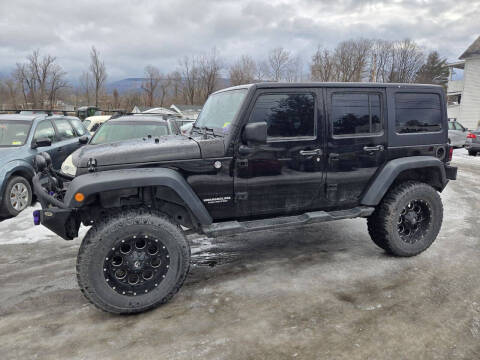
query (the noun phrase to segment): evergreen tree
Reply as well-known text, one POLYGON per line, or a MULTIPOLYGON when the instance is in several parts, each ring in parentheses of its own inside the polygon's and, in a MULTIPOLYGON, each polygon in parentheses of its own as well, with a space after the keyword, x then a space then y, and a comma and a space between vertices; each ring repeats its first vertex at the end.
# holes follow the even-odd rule
POLYGON ((445 85, 448 80, 449 71, 446 65, 446 59, 441 59, 439 53, 435 51, 430 52, 424 65, 423 64, 416 76, 416 83, 434 84, 438 84, 445 85))

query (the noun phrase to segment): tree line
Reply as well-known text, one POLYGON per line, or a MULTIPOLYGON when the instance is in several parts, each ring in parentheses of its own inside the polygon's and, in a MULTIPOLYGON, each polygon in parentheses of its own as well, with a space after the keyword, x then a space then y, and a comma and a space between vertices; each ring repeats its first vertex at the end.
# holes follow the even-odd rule
POLYGON ((10 75, 0 80, 0 105, 16 109, 27 108, 58 108, 62 102, 76 106, 87 105, 95 105, 102 108, 117 109, 121 108, 129 110, 136 105, 149 107, 158 106, 167 106, 172 103, 183 104, 203 104, 211 93, 223 87, 239 85, 261 81, 281 81, 290 82, 311 81, 428 83, 435 84, 446 84, 448 77, 445 59, 436 51, 427 52, 415 42, 411 40, 392 41, 373 39, 350 39, 339 43, 333 48, 319 46, 309 60, 282 47, 278 47, 270 50, 265 58, 257 59, 247 54, 240 55, 237 59, 228 64, 215 47, 204 54, 185 56, 179 59, 176 69, 170 72, 162 72, 157 66, 149 65, 145 67, 140 87, 120 93, 116 88, 110 93, 106 92, 107 68, 99 52, 93 45, 90 51, 90 64, 81 75, 77 85, 71 85, 67 79, 67 74, 54 56, 48 54, 42 56, 38 50, 33 51, 23 62, 17 64, 10 75))

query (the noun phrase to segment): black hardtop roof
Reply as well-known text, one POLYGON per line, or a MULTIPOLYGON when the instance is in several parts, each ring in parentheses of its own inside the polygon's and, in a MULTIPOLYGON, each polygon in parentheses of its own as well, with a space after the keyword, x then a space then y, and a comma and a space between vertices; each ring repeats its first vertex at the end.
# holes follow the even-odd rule
POLYGON ((246 84, 228 88, 217 91, 216 93, 239 89, 247 89, 251 88, 262 89, 291 88, 321 88, 325 87, 342 88, 391 88, 414 89, 426 89, 430 88, 439 89, 443 89, 441 85, 423 84, 397 83, 384 83, 362 82, 304 82, 298 83, 276 82, 259 82, 261 83, 246 84))

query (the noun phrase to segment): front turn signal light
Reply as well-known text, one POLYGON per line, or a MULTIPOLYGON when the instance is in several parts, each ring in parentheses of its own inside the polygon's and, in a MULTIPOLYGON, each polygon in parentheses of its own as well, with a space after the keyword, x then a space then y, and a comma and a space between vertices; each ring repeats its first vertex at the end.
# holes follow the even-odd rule
POLYGON ((86 199, 85 198, 84 194, 80 193, 76 193, 74 197, 77 202, 82 202, 86 199))

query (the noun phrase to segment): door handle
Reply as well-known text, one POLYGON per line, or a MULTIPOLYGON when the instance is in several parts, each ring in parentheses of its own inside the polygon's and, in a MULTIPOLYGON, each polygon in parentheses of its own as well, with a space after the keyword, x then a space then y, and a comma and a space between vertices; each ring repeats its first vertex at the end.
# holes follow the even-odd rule
POLYGON ((307 156, 322 155, 322 150, 320 149, 315 149, 313 150, 301 150, 300 149, 299 154, 303 156, 307 156))
POLYGON ((382 145, 378 145, 376 146, 364 146, 363 149, 364 151, 369 152, 382 151, 384 150, 384 146, 382 145))

